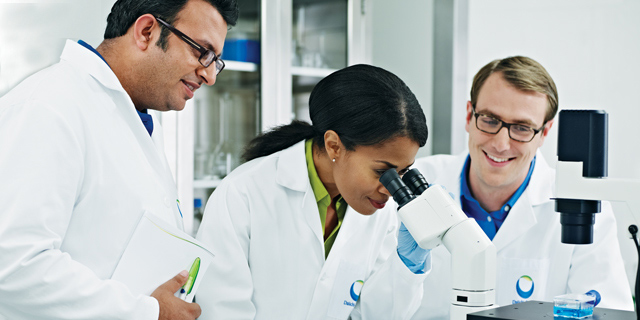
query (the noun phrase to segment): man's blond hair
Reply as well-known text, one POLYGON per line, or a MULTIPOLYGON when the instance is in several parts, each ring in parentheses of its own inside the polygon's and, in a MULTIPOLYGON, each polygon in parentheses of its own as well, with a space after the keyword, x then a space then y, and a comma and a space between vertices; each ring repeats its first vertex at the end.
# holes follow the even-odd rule
POLYGON ((471 102, 475 107, 480 90, 487 78, 494 73, 500 73, 505 80, 519 90, 530 92, 537 92, 547 95, 548 107, 544 121, 545 123, 554 118, 558 110, 558 95, 555 83, 544 67, 539 63, 531 58, 520 56, 514 56, 503 59, 498 59, 491 62, 486 65, 478 71, 474 78, 471 90, 471 102))

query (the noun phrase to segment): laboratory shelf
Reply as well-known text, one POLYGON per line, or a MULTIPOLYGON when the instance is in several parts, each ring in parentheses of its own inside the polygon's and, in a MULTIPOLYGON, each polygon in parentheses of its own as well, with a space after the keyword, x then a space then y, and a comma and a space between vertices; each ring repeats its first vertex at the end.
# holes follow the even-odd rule
POLYGON ((222 180, 218 179, 213 179, 215 180, 194 180, 193 183, 193 188, 196 189, 212 189, 218 187, 222 180))
POLYGON ((229 60, 224 60, 225 64, 225 66, 224 70, 228 70, 246 72, 253 72, 258 71, 258 64, 249 62, 245 62, 229 60))
POLYGON ((336 71, 338 70, 336 69, 320 68, 298 67, 291 67, 291 71, 292 75, 297 76, 318 77, 323 78, 336 71))

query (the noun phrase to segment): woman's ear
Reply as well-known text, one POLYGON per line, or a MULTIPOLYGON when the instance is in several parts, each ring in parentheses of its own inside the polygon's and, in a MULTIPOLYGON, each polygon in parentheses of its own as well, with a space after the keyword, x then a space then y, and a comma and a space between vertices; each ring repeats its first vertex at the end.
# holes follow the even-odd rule
POLYGON ((335 131, 331 130, 327 130, 324 135, 324 143, 325 149, 329 158, 333 161, 335 159, 334 163, 342 156, 345 149, 344 145, 343 145, 339 136, 335 131))

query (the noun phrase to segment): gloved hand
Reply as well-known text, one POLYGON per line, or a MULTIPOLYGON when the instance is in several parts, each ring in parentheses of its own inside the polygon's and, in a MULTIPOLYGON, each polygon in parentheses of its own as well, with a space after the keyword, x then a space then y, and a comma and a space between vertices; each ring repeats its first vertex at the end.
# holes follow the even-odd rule
POLYGON ((594 307, 598 305, 601 300, 601 296, 598 291, 594 290, 591 290, 586 293, 585 294, 585 295, 594 297, 595 301, 594 300, 593 305, 594 307))
POLYGON ((400 225, 398 236, 398 244, 397 251, 399 256, 406 266, 415 274, 422 274, 425 272, 426 262, 431 250, 427 250, 420 247, 419 246, 403 223, 400 225))
POLYGON ((441 186, 444 191, 448 192, 449 196, 455 201, 455 197, 453 193, 448 191, 444 185, 438 185, 441 186))

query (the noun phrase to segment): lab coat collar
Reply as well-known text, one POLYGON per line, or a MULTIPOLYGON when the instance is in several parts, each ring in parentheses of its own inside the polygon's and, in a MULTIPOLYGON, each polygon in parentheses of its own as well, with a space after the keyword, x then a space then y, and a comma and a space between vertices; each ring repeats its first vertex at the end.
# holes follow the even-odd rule
MULTIPOLYGON (((148 132, 140 120, 134 104, 126 91, 122 86, 119 80, 108 64, 103 61, 101 57, 82 45, 71 40, 67 40, 66 44, 61 55, 61 60, 72 65, 77 68, 82 70, 87 73, 103 86, 114 91, 111 94, 114 100, 114 106, 121 111, 132 129, 138 138, 142 140, 141 145, 149 147, 150 140, 148 132)), ((153 121, 157 124, 159 123, 154 117, 153 121)), ((165 157, 162 153, 161 157, 165 157)))
MULTIPOLYGON (((116 76, 107 63, 101 59, 98 55, 78 43, 68 39, 61 55, 61 60, 83 70, 87 73, 102 85, 110 89, 116 91, 112 95, 116 109, 118 109, 124 114, 124 118, 140 141, 140 145, 150 154, 149 160, 152 165, 156 167, 162 176, 168 167, 164 154, 158 153, 158 137, 149 136, 148 132, 141 121, 130 97, 124 89, 116 76)), ((159 120, 152 116, 154 123, 159 124, 159 120)), ((158 125, 156 132, 162 130, 158 125)), ((160 144, 160 149, 162 149, 162 144, 160 144)))
POLYGON ((459 154, 451 164, 446 166, 443 168, 444 172, 434 181, 427 181, 431 184, 437 184, 443 186, 449 193, 453 194, 454 198, 459 205, 461 205, 460 200, 460 174, 463 169, 465 161, 468 155, 467 151, 462 152, 464 153, 459 154))
POLYGON ((537 219, 534 209, 537 206, 549 202, 553 194, 554 182, 554 172, 548 165, 539 149, 536 154, 536 163, 528 186, 510 211, 504 222, 494 238, 493 242, 498 252, 522 236, 537 223, 537 219))
MULTIPOLYGON (((142 149, 150 166, 163 181, 166 186, 173 186, 165 191, 168 197, 177 198, 177 191, 175 187, 175 183, 169 167, 164 153, 162 129, 158 126, 152 136, 149 135, 141 121, 139 116, 131 99, 120 83, 119 80, 108 65, 96 54, 75 41, 67 40, 61 56, 61 60, 87 73, 103 86, 114 91, 110 94, 113 99, 115 109, 122 113, 124 119, 132 130, 142 149)), ((177 206, 173 210, 176 221, 178 227, 183 228, 183 223, 181 214, 177 206)), ((152 116, 154 123, 159 124, 158 119, 152 116)))
POLYGON ((552 186, 554 186, 553 176, 553 170, 548 165, 539 149, 536 154, 536 163, 528 186, 518 200, 511 209, 507 217, 494 238, 493 242, 498 252, 512 243, 517 239, 522 236, 537 223, 537 218, 534 209, 537 206, 549 202, 553 193, 552 186))
POLYGON ((126 92, 125 91, 116 75, 106 63, 97 55, 77 42, 68 39, 61 55, 61 60, 65 61, 77 67, 82 69, 103 85, 110 89, 122 92, 126 92))
POLYGON ((555 191, 555 170, 550 167, 544 158, 540 150, 538 150, 536 154, 536 163, 527 190, 535 190, 535 192, 528 192, 529 202, 534 206, 540 205, 550 201, 550 199, 554 197, 555 191))
POLYGON ((300 212, 305 218, 307 224, 314 234, 317 240, 318 248, 317 246, 318 254, 322 254, 322 261, 325 257, 324 248, 324 240, 319 212, 316 200, 310 183, 306 161, 304 139, 302 141, 290 147, 279 152, 276 170, 276 182, 280 185, 294 191, 304 193, 300 205, 300 212))
POLYGON ((310 183, 308 175, 308 171, 306 166, 305 149, 304 139, 294 145, 281 151, 278 160, 277 169, 276 182, 284 187, 301 192, 307 192, 310 187, 310 183))

